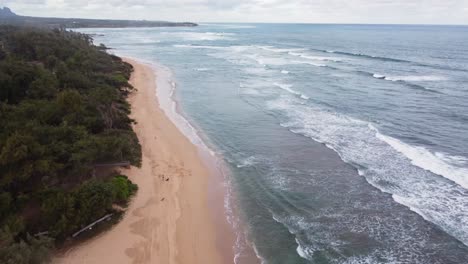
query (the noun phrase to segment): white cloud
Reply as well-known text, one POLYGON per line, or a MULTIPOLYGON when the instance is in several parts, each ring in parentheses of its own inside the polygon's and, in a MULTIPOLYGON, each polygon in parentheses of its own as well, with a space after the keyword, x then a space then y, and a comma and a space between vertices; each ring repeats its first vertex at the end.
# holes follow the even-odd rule
POLYGON ((416 23, 429 24, 468 24, 468 0, 327 0, 209 0, 54 0, 0 0, 0 5, 10 6, 17 13, 27 15, 71 17, 104 18, 164 20, 180 21, 213 22, 294 22, 319 23, 395 23, 412 24, 416 23))

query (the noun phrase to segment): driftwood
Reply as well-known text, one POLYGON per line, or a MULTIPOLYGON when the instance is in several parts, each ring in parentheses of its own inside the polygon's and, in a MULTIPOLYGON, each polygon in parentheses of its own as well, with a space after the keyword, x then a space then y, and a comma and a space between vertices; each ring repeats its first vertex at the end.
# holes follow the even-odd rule
POLYGON ((45 232, 40 232, 34 235, 34 237, 37 237, 47 235, 49 234, 49 231, 43 231, 45 232))
POLYGON ((111 218, 113 214, 109 214, 105 216, 92 223, 84 228, 78 231, 71 236, 74 238, 80 234, 81 233, 87 230, 92 228, 95 225, 103 221, 111 218))

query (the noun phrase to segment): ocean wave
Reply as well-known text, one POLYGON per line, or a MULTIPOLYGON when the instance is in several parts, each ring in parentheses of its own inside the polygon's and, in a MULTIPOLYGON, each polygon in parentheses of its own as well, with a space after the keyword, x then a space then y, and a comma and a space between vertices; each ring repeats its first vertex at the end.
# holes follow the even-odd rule
POLYGON ((442 92, 426 87, 417 83, 417 82, 432 81, 439 81, 446 80, 446 78, 441 76, 434 76, 430 75, 422 76, 388 76, 381 74, 364 71, 359 70, 358 73, 367 76, 371 76, 374 78, 382 80, 389 81, 402 84, 410 88, 430 92, 437 93, 441 94, 442 92))
POLYGON ((178 48, 183 48, 200 49, 210 49, 221 50, 226 48, 219 46, 210 46, 202 45, 184 44, 176 44, 172 46, 178 48))
POLYGON ((411 61, 400 59, 385 57, 371 55, 360 53, 345 52, 339 51, 334 51, 335 54, 339 54, 351 56, 361 57, 378 60, 392 62, 398 62, 411 63, 411 61))
POLYGON ((300 95, 300 93, 296 91, 291 89, 291 87, 294 85, 288 84, 274 83, 274 85, 284 90, 289 92, 290 93, 297 95, 300 95))
POLYGON ((328 65, 319 63, 316 63, 308 61, 294 61, 294 64, 305 64, 317 67, 328 67, 328 65))
POLYGON ((291 60, 287 58, 283 57, 280 57, 266 56, 256 53, 251 53, 247 54, 243 54, 243 57, 248 58, 256 62, 260 65, 265 66, 269 65, 274 66, 282 66, 286 65, 303 64, 310 65, 318 67, 324 67, 328 66, 326 64, 316 63, 311 61, 307 61, 291 60))
POLYGON ((291 62, 286 59, 279 57, 269 57, 263 56, 259 54, 253 53, 249 53, 251 54, 245 54, 244 57, 248 58, 254 61, 263 66, 270 65, 278 66, 287 65, 291 64, 291 62))
POLYGON ((442 76, 430 75, 412 75, 408 76, 385 76, 384 80, 385 79, 391 81, 397 81, 416 82, 422 82, 439 81, 443 81, 447 80, 447 78, 442 76))
POLYGON ((324 144, 338 153, 342 160, 356 167, 370 184, 384 192, 400 198, 395 200, 421 214, 427 220, 437 225, 447 233, 468 245, 468 214, 464 214, 468 200, 468 192, 466 183, 467 167, 459 161, 466 162, 463 158, 432 153, 414 146, 404 145, 398 141, 390 139, 371 126, 366 122, 343 115, 323 110, 312 105, 304 105, 292 98, 281 97, 267 103, 268 109, 282 113, 288 118, 289 122, 283 122, 282 125, 294 133, 306 136, 324 144))
POLYGON ((336 57, 332 57, 316 56, 305 53, 295 52, 291 51, 287 53, 292 56, 299 57, 304 59, 320 61, 325 61, 340 62, 344 59, 336 57))
POLYGON ((424 235, 416 238, 419 243, 415 244, 410 237, 401 237, 401 235, 411 235, 404 233, 404 229, 411 225, 406 222, 399 219, 393 219, 389 221, 376 215, 367 215, 365 219, 361 216, 356 217, 353 213, 362 208, 351 208, 346 212, 337 212, 333 210, 322 210, 314 211, 313 216, 308 215, 307 217, 296 215, 289 212, 285 214, 274 215, 273 219, 287 228, 290 234, 294 235, 297 246, 296 251, 301 258, 311 261, 315 260, 319 256, 325 263, 342 264, 361 264, 366 263, 370 264, 381 263, 402 263, 396 260, 401 258, 400 253, 405 256, 405 263, 419 264, 436 263, 431 261, 431 257, 421 251, 426 247, 424 235), (349 246, 354 247, 361 243, 367 243, 373 243, 372 249, 358 254, 349 254, 349 246), (361 234, 358 244, 349 241, 349 236, 361 234), (383 233, 385 237, 386 241, 379 241, 383 233), (363 234, 369 234, 369 237, 363 234))
POLYGON ((443 94, 442 92, 436 90, 420 85, 406 82, 402 81, 397 81, 403 83, 407 86, 414 89, 430 92, 432 93, 443 94))
POLYGON ((300 257, 307 260, 311 260, 314 252, 315 250, 314 251, 311 247, 303 246, 300 241, 300 240, 296 238, 295 240, 298 246, 297 245, 296 251, 300 257))
POLYGON ((285 70, 281 70, 281 73, 284 74, 289 74, 289 71, 285 70))
POLYGON ((157 39, 156 39, 153 37, 145 37, 141 36, 143 37, 136 37, 132 39, 134 43, 134 45, 147 44, 154 44, 161 43, 161 40, 157 39))
MULTIPOLYGON (((226 60, 236 64, 247 64, 245 59, 249 59, 256 62, 258 64, 264 66, 270 65, 275 66, 280 66, 298 64, 305 64, 320 67, 327 67, 326 64, 314 62, 314 61, 327 61, 326 57, 302 58, 305 60, 292 60, 289 58, 283 56, 267 55, 258 50, 259 47, 263 49, 275 50, 277 52, 290 52, 295 49, 281 49, 267 48, 270 46, 245 46, 240 45, 224 46, 194 45, 196 44, 175 44, 174 47, 180 48, 203 49, 209 49, 223 51, 207 55, 226 60)), ((282 73, 287 74, 283 70, 282 73)))
POLYGON ((301 98, 306 100, 310 99, 309 97, 295 90, 291 89, 292 87, 292 85, 288 84, 274 83, 274 85, 292 94, 297 95, 301 98))
POLYGON ((386 78, 385 75, 375 74, 371 75, 375 78, 380 79, 385 79, 386 78))
POLYGON ((250 167, 254 165, 258 162, 256 157, 255 156, 251 156, 249 157, 244 159, 239 162, 240 163, 236 165, 238 169, 239 168, 250 167))
POLYGON ((361 53, 357 53, 341 51, 330 50, 316 49, 310 49, 312 50, 320 52, 327 53, 339 54, 352 57, 359 57, 364 58, 389 62, 406 63, 417 66, 430 68, 444 70, 463 72, 468 72, 468 70, 455 67, 445 66, 443 65, 429 64, 418 62, 402 59, 394 58, 379 56, 372 55, 361 53))
POLYGON ((276 53, 282 53, 295 52, 304 51, 307 49, 303 48, 279 48, 272 46, 260 46, 256 45, 258 46, 253 46, 264 50, 276 53))
POLYGON ((297 236, 297 234, 304 230, 308 230, 314 227, 313 225, 307 222, 305 218, 300 216, 292 215, 285 217, 281 217, 273 214, 273 219, 277 222, 281 224, 288 229, 289 233, 295 236, 295 241, 297 245, 296 251, 299 256, 304 259, 308 260, 312 260, 312 257, 316 251, 323 249, 319 247, 314 247, 311 245, 307 245, 300 240, 297 236))
POLYGON ((330 53, 344 55, 346 56, 359 57, 377 60, 383 61, 394 62, 398 62, 411 63, 411 61, 401 59, 386 57, 372 55, 361 53, 347 52, 343 51, 327 50, 317 49, 313 49, 313 50, 326 53, 330 53))
POLYGON ((184 32, 161 32, 160 34, 164 36, 169 37, 177 38, 188 41, 207 41, 228 40, 233 40, 235 35, 234 33, 228 33, 206 32, 192 32, 186 31, 184 32))
POLYGON ((467 159, 465 157, 453 156, 440 152, 436 152, 434 153, 423 147, 412 146, 397 139, 382 134, 376 130, 376 136, 380 139, 388 144, 412 161, 410 162, 414 165, 442 176, 458 184, 468 190, 468 168, 462 166, 466 166, 467 159))

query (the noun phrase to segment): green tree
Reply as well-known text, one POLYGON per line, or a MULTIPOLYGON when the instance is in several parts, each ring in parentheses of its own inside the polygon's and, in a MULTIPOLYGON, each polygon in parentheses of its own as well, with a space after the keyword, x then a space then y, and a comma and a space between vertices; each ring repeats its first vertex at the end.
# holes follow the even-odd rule
POLYGON ((124 175, 110 179, 92 179, 95 164, 128 161, 137 166, 141 165, 141 147, 132 128, 133 120, 129 117, 131 108, 126 98, 133 88, 128 82, 132 70, 131 66, 118 57, 107 54, 104 48, 93 46, 91 36, 59 29, 53 30, 0 26, 0 133, 0 230, 7 230, 8 239, 0 239, 0 263, 41 263, 45 261, 49 246, 48 239, 28 236, 45 230, 58 243, 80 228, 112 211, 112 203, 125 202, 137 189, 124 175))

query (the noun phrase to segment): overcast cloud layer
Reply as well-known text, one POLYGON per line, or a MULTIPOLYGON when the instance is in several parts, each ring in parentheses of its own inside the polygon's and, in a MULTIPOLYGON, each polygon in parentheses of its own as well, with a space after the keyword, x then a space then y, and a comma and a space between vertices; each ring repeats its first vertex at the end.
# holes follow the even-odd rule
POLYGON ((327 0, 0 0, 0 6, 8 6, 20 15, 71 17, 96 18, 137 19, 181 21, 206 22, 289 22, 320 23, 388 23, 411 24, 468 24, 468 0, 327 0))

